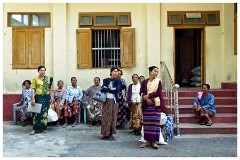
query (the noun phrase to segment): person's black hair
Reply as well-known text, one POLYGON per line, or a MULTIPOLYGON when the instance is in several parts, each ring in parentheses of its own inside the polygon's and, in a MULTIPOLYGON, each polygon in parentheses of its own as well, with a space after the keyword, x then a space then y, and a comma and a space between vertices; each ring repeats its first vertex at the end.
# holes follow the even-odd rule
POLYGON ((158 67, 154 66, 152 66, 148 68, 149 70, 149 75, 153 70, 153 69, 157 68, 158 70, 158 67))
POLYGON ((100 78, 99 77, 95 77, 94 80, 97 79, 99 80, 100 83, 100 78))
POLYGON ((208 88, 209 91, 210 89, 210 85, 208 84, 202 84, 202 88, 204 85, 208 88))
POLYGON ((71 83, 73 79, 76 79, 77 81, 76 77, 71 77, 71 83))
POLYGON ((117 69, 119 71, 118 67, 111 67, 110 72, 110 76, 113 76, 111 74, 113 70, 117 69))
POLYGON ((60 79, 57 83, 58 85, 61 81, 64 85, 64 82, 61 80, 60 79))
POLYGON ((123 71, 120 69, 117 70, 121 72, 121 75, 123 75, 123 71))
POLYGON ((138 74, 133 74, 132 76, 132 80, 134 75, 135 75, 139 78, 138 74))
POLYGON ((44 66, 39 66, 38 69, 38 71, 43 68, 44 68, 46 72, 46 67, 44 66))
POLYGON ((145 77, 143 76, 139 76, 139 78, 144 78, 145 80, 145 77))
POLYGON ((25 84, 27 81, 29 85, 31 85, 31 81, 29 80, 25 80, 22 85, 26 85, 25 84))

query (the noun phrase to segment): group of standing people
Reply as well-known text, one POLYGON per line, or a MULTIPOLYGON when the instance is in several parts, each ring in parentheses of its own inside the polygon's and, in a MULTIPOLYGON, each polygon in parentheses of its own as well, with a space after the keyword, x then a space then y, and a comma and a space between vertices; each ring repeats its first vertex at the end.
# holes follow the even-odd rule
MULTIPOLYGON (((164 103, 162 95, 162 85, 161 80, 157 78, 158 72, 158 68, 155 66, 150 66, 149 69, 149 78, 139 83, 139 77, 136 73, 132 75, 132 79, 133 83, 128 86, 128 91, 126 101, 131 111, 130 120, 130 129, 132 129, 132 134, 140 134, 141 129, 143 125, 144 131, 144 136, 145 142, 139 147, 144 148, 148 146, 152 146, 154 148, 158 148, 157 141, 159 141, 160 129, 160 113, 164 107, 164 103)), ((102 122, 101 131, 102 139, 107 139, 114 140, 113 134, 116 134, 116 125, 117 117, 118 105, 120 105, 122 94, 123 96, 122 90, 126 88, 122 85, 123 81, 118 77, 118 68, 112 67, 110 71, 110 78, 104 79, 101 91, 107 94, 107 99, 105 103, 103 103, 102 118, 102 122)))

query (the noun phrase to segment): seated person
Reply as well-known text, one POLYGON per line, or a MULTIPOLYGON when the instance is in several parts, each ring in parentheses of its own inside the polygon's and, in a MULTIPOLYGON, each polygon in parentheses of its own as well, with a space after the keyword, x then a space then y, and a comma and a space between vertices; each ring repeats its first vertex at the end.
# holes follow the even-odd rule
POLYGON ((22 85, 23 85, 22 94, 22 101, 21 99, 22 104, 22 108, 20 109, 21 121, 23 122, 22 127, 25 127, 26 126, 26 122, 25 122, 27 118, 32 117, 32 113, 27 111, 28 107, 28 104, 31 103, 32 96, 32 92, 30 87, 31 85, 31 81, 29 80, 25 80, 22 85))
POLYGON ((102 90, 101 89, 100 83, 100 79, 99 77, 95 77, 94 80, 94 85, 88 88, 85 92, 83 101, 83 105, 86 106, 87 106, 87 112, 89 123, 90 128, 93 124, 93 122, 97 122, 97 125, 100 125, 101 119, 102 103, 95 101, 92 98, 95 92, 102 90))
POLYGON ((74 113, 75 117, 75 121, 72 126, 72 127, 76 127, 77 126, 77 122, 79 111, 79 105, 82 100, 83 95, 82 90, 79 85, 78 87, 77 85, 77 81, 76 77, 72 77, 71 80, 72 85, 67 88, 67 92, 66 96, 67 104, 65 107, 64 113, 65 121, 65 125, 64 123, 63 127, 66 128, 68 124, 68 117, 71 117, 74 113))
POLYGON ((200 124, 203 125, 211 126, 212 124, 212 120, 209 118, 214 116, 216 112, 216 109, 214 105, 214 97, 210 92, 209 94, 210 86, 209 84, 204 84, 203 83, 202 88, 203 93, 201 97, 197 96, 195 99, 193 108, 195 112, 195 114, 200 120, 200 124))
POLYGON ((57 84, 58 88, 59 89, 54 90, 53 97, 53 103, 51 105, 52 109, 57 112, 58 116, 58 120, 56 126, 57 128, 60 124, 59 119, 62 119, 63 118, 63 114, 64 106, 66 102, 66 91, 67 90, 63 89, 63 85, 64 85, 62 80, 59 80, 57 84))
POLYGON ((101 122, 102 114, 102 105, 99 105, 100 103, 94 100, 93 100, 91 105, 90 103, 87 107, 87 114, 89 122, 89 126, 92 127, 95 121, 97 124, 97 126, 100 126, 101 122))

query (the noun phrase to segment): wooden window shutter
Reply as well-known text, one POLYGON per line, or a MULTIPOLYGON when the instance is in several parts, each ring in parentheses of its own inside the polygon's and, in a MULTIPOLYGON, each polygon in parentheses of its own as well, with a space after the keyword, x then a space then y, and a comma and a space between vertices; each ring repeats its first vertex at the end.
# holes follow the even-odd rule
POLYGON ((27 68, 28 66, 28 29, 21 29, 13 28, 12 31, 12 68, 14 69, 27 68))
POLYGON ((121 67, 126 67, 124 68, 130 67, 134 67, 136 66, 135 57, 135 28, 125 28, 121 29, 120 43, 121 51, 121 67))
POLYGON ((44 28, 39 28, 37 29, 29 29, 29 68, 36 68, 41 65, 44 65, 44 28))
POLYGON ((77 32, 77 67, 80 68, 92 68, 92 48, 91 43, 92 45, 92 33, 90 28, 88 29, 78 29, 77 32))

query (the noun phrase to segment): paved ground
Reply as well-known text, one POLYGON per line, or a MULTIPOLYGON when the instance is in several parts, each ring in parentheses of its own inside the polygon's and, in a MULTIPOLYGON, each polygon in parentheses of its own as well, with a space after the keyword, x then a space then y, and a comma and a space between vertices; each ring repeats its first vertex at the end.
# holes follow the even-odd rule
POLYGON ((104 140, 100 139, 100 127, 95 126, 89 127, 85 124, 81 124, 74 128, 70 126, 66 128, 51 126, 48 127, 48 133, 40 133, 30 136, 29 134, 33 126, 29 125, 23 127, 19 124, 15 126, 10 122, 3 121, 3 157, 233 157, 237 158, 237 135, 183 135, 176 137, 167 144, 169 145, 160 145, 158 149, 148 148, 140 149, 138 145, 142 144, 139 142, 140 136, 131 135, 127 127, 118 130, 114 141, 104 140))

